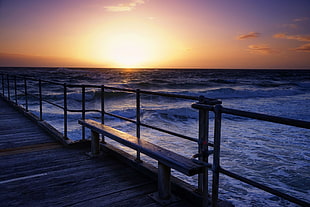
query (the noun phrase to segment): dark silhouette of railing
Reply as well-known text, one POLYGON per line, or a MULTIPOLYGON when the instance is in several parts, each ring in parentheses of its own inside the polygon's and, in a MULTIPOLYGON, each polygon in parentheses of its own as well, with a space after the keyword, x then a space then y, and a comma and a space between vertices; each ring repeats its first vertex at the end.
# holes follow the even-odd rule
MULTIPOLYGON (((101 123, 104 123, 106 114, 107 115, 136 124, 136 136, 140 138, 140 130, 141 126, 155 130, 184 139, 198 143, 198 153, 193 156, 193 161, 205 166, 205 173, 199 174, 198 181, 198 192, 204 193, 203 197, 204 201, 203 206, 208 206, 208 170, 212 170, 212 206, 217 206, 218 199, 219 179, 220 173, 224 174, 230 177, 238 180, 302 206, 310 206, 310 203, 279 191, 266 185, 259 183, 236 174, 225 169, 220 166, 221 126, 222 118, 222 114, 227 114, 259 120, 287 125, 301 128, 310 129, 310 122, 250 112, 233 109, 225 108, 221 105, 221 101, 214 99, 210 99, 203 97, 198 97, 165 93, 148 91, 137 89, 120 88, 101 85, 81 85, 60 83, 23 76, 5 74, 1 74, 1 95, 11 102, 29 111, 29 99, 32 98, 39 100, 39 120, 43 120, 43 102, 47 103, 63 110, 63 138, 68 140, 68 112, 77 113, 81 113, 81 118, 85 119, 86 113, 91 112, 96 112, 101 114, 101 123), (141 94, 145 94, 173 98, 196 101, 191 107, 199 110, 199 133, 198 138, 192 137, 141 122, 141 108, 140 104, 141 98, 141 94), (132 119, 105 111, 105 90, 120 91, 135 94, 136 100, 136 119, 132 119), (44 98, 44 93, 42 90, 42 84, 48 84, 61 87, 63 92, 63 104, 61 105, 44 98), (100 90, 101 109, 86 109, 86 89, 95 89, 100 90), (68 98, 67 94, 69 88, 76 88, 81 89, 81 109, 70 109, 68 106, 68 98), (209 141, 209 112, 214 112, 214 143, 209 141), (29 93, 29 82, 36 82, 38 89, 37 94, 29 93), (208 163, 208 157, 213 153, 213 159, 212 163, 208 163), (19 100, 20 95, 24 98, 22 107, 19 100), (214 149, 209 151, 209 147, 214 149)), ((85 128, 82 126, 81 139, 85 141, 85 128)), ((137 150, 136 160, 140 162, 140 152, 137 150)))

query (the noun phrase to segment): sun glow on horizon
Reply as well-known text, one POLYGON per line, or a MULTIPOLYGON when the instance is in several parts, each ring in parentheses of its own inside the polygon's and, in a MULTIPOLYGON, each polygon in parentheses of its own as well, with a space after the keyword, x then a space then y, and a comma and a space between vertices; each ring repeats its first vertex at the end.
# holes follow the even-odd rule
POLYGON ((156 41, 149 37, 144 36, 140 34, 134 33, 127 33, 123 34, 111 35, 102 39, 96 41, 101 42, 94 52, 96 53, 97 59, 105 59, 110 62, 113 66, 123 68, 143 67, 149 63, 155 61, 158 57, 157 52, 159 47, 156 45, 156 41))

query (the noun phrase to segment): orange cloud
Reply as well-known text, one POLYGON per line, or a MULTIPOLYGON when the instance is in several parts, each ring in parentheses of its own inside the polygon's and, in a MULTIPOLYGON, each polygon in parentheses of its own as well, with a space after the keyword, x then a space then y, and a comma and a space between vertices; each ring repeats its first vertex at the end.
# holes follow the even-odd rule
POLYGON ((270 54, 277 53, 277 51, 271 48, 267 45, 266 44, 263 44, 259 45, 249 45, 248 47, 248 51, 250 51, 252 53, 261 54, 265 55, 270 54))
POLYGON ((240 40, 241 40, 253 38, 256 38, 260 36, 260 33, 256 32, 249 32, 251 33, 240 35, 236 38, 240 40))
POLYGON ((115 6, 108 6, 104 7, 107 11, 114 12, 120 12, 129 11, 133 10, 136 6, 140 4, 144 4, 145 3, 144 0, 132 0, 128 3, 122 3, 118 4, 115 6))
POLYGON ((310 52, 310 43, 306 44, 305 44, 301 46, 294 49, 293 50, 300 52, 310 52))
POLYGON ((287 35, 284 33, 279 33, 272 36, 275 38, 287 39, 291 40, 306 41, 306 42, 310 41, 310 35, 287 35))

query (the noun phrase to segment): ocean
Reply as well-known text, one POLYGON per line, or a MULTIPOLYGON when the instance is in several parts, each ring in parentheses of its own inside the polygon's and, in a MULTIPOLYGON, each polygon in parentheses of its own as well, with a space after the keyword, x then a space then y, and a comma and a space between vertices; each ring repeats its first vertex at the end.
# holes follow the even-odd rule
MULTIPOLYGON (((306 121, 310 121, 310 70, 260 70, 196 69, 102 69, 80 68, 0 68, 0 72, 4 72, 61 83, 74 84, 101 85, 124 88, 136 89, 197 97, 202 95, 208 98, 221 99, 223 107, 306 121)), ((278 190, 306 201, 310 203, 310 130, 304 129, 229 115, 224 114, 222 121, 221 167, 248 178, 265 184, 278 190)), ((190 106, 196 101, 141 94, 141 122, 172 131, 192 137, 198 137, 198 111, 190 106)), ((228 200, 237 206, 296 206, 296 205, 221 174, 219 198, 228 200)), ((189 157, 197 153, 197 144, 142 127, 140 137, 189 157)), ((135 106, 135 94, 111 90, 106 92, 105 103, 105 110, 110 113, 124 116, 131 119, 135 119, 136 113, 135 106)), ((62 110, 45 102, 43 108, 44 113, 43 118, 56 127, 59 131, 63 131, 62 110)), ((63 104, 63 89, 59 86, 51 86, 47 84, 42 84, 44 97, 58 104, 63 104)), ((81 113, 69 113, 68 137, 76 141, 81 138, 81 129, 76 120, 81 118, 81 113)), ((86 88, 87 109, 100 109, 100 90, 95 88, 86 88)), ((105 123, 114 127, 135 135, 135 125, 106 115, 105 123)), ((81 109, 81 89, 68 89, 68 108, 73 109, 81 109)), ((29 108, 34 114, 39 114, 37 102, 32 97, 29 101, 29 108)), ((197 184, 196 177, 184 177, 176 172, 172 172, 177 176, 192 184, 197 184)), ((37 93, 36 82, 29 81, 29 93, 37 93)), ((100 119, 100 113, 89 112, 85 118, 100 119)), ((211 115, 211 132, 212 130, 213 116, 211 115)))

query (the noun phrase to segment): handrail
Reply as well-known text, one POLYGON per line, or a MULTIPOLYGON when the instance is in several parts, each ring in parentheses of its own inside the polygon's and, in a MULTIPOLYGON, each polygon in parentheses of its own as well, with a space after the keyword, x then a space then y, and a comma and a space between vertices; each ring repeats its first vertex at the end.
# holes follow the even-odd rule
POLYGON ((272 188, 254 181, 250 179, 248 179, 235 173, 231 172, 220 167, 219 172, 220 172, 228 176, 243 182, 248 184, 265 191, 277 196, 284 198, 287 200, 302 206, 309 206, 309 203, 306 202, 289 195, 281 192, 272 188))
MULTIPOLYGON (((82 119, 85 119, 86 113, 91 112, 101 113, 101 122, 104 123, 105 115, 111 116, 116 118, 136 124, 136 136, 140 138, 140 127, 142 126, 194 142, 198 143, 198 154, 192 157, 198 158, 200 163, 206 163, 206 172, 199 175, 198 182, 198 191, 203 193, 204 201, 203 205, 208 207, 208 174, 207 169, 211 167, 213 172, 212 181, 212 206, 216 206, 218 199, 219 177, 221 173, 265 191, 283 198, 294 203, 304 206, 309 206, 310 204, 304 201, 281 192, 266 185, 254 181, 241 176, 222 168, 220 164, 221 122, 222 114, 227 114, 286 125, 302 128, 310 129, 310 122, 306 121, 292 119, 258 113, 226 108, 221 105, 221 101, 206 98, 150 91, 135 89, 112 87, 111 86, 84 84, 82 85, 61 83, 18 75, 12 76, 8 74, 0 73, 1 77, 1 84, 2 90, 0 90, 2 96, 6 96, 8 100, 18 105, 20 95, 25 96, 25 110, 29 111, 29 96, 39 100, 39 108, 40 120, 43 120, 44 113, 43 110, 43 102, 59 108, 63 110, 64 120, 64 126, 63 135, 67 139, 68 117, 68 112, 75 113, 81 113, 82 119), (189 100, 198 101, 191 106, 199 111, 199 135, 198 139, 181 134, 144 123, 140 119, 140 102, 142 94, 152 95, 189 100), (121 91, 136 94, 136 118, 135 120, 105 111, 105 99, 104 97, 106 90, 121 91), (63 88, 63 105, 60 105, 43 96, 43 83, 56 85, 63 88), (86 97, 85 99, 86 88, 95 88, 101 91, 100 95, 101 99, 101 109, 90 109, 86 108, 86 97), (68 106, 68 88, 79 88, 82 90, 81 103, 82 101, 81 109, 70 109, 68 106), (209 143, 209 112, 214 112, 214 143, 209 143), (28 81, 33 81, 37 82, 38 91, 35 95, 29 92, 29 88, 28 81), (208 162, 208 156, 213 152, 213 161, 212 166, 208 162), (19 85, 24 85, 23 89, 18 89, 19 85), (213 147, 213 150, 208 151, 208 146, 213 147), (11 99, 14 94, 14 101, 11 99), (15 93, 10 93, 12 89, 15 93), (10 81, 14 81, 13 85, 10 81)), ((82 127, 82 139, 85 139, 85 132, 82 127)), ((137 161, 140 161, 140 154, 137 150, 137 161)))
MULTIPOLYGON (((273 116, 263 114, 232 109, 222 107, 220 104, 214 105, 207 104, 203 102, 198 102, 191 105, 194 109, 199 109, 199 113, 205 113, 210 111, 214 112, 215 116, 214 131, 214 145, 213 162, 212 169, 213 173, 212 188, 212 206, 214 207, 217 205, 218 197, 219 180, 220 172, 230 177, 241 181, 255 187, 275 195, 302 206, 310 206, 310 203, 294 197, 265 185, 246 178, 224 169, 220 165, 220 152, 221 130, 221 120, 222 114, 227 114, 250 118, 258 120, 266 121, 281 124, 303 128, 310 129, 310 122, 273 116)), ((209 123, 204 123, 202 124, 206 125, 209 123)))
MULTIPOLYGON (((137 93, 137 90, 126 88, 122 88, 107 86, 102 86, 87 84, 65 84, 52 81, 37 79, 30 77, 15 75, 10 78, 9 74, 5 74, 1 73, 2 77, 7 76, 7 84, 12 80, 23 80, 24 90, 24 94, 23 94, 26 98, 26 109, 28 110, 28 97, 38 98, 39 102, 40 110, 39 109, 40 119, 43 119, 42 106, 43 102, 47 103, 64 110, 64 133, 66 138, 67 128, 66 124, 67 120, 67 112, 82 113, 82 119, 84 114, 88 112, 95 112, 102 113, 103 118, 104 114, 118 118, 127 121, 137 124, 137 120, 132 120, 128 118, 114 114, 104 111, 104 107, 100 110, 94 109, 86 109, 83 105, 85 102, 85 88, 95 88, 103 90, 114 90, 132 93, 137 93), (52 84, 64 87, 64 94, 67 94, 67 88, 82 88, 82 104, 82 110, 72 109, 68 108, 67 103, 67 95, 64 95, 64 106, 58 104, 46 99, 42 95, 42 83, 52 84), (39 90, 38 94, 32 94, 28 92, 27 80, 34 81, 38 81, 38 85, 39 90)), ((182 95, 148 91, 144 90, 139 90, 139 94, 145 94, 154 95, 173 98, 177 98, 191 100, 196 101, 194 100, 199 100, 199 97, 182 95)), ((140 121, 140 126, 148 127, 148 128, 156 130, 172 135, 192 141, 197 142, 198 139, 177 133, 147 124, 140 121)), ((10 99, 11 95, 10 94, 10 87, 8 87, 8 98, 10 99)), ((5 83, 6 82, 2 81, 2 87, 4 91, 5 83)), ((139 102, 141 95, 137 100, 139 102)))
POLYGON ((248 112, 234 109, 230 109, 222 107, 222 113, 223 113, 240 116, 254 119, 266 121, 276 123, 292 126, 303 128, 310 129, 310 122, 299 120, 287 118, 280 117, 262 114, 260 113, 248 112))

